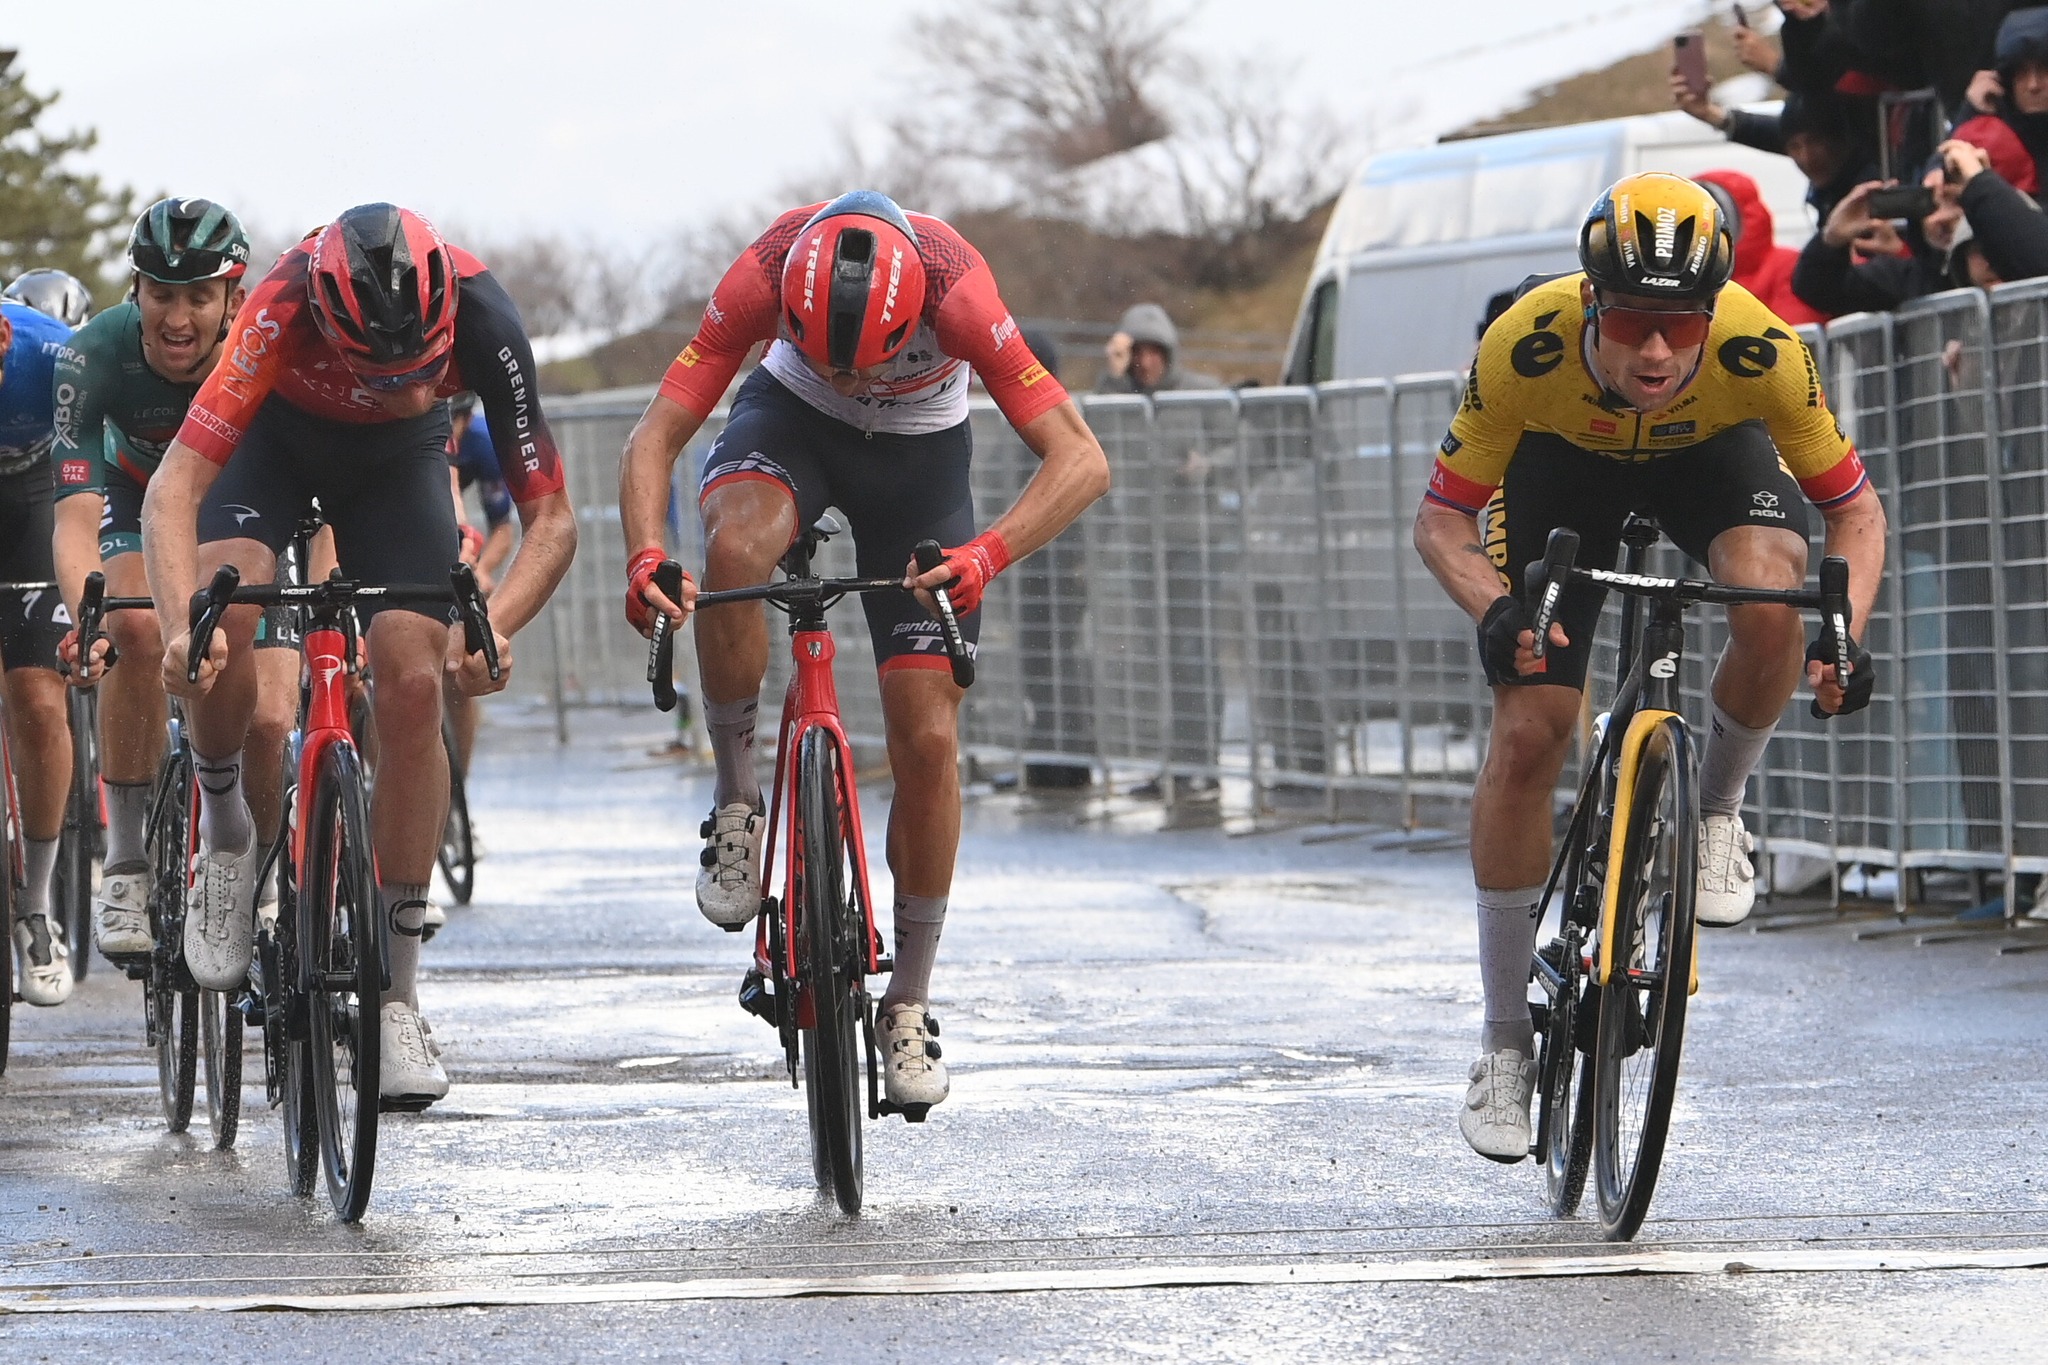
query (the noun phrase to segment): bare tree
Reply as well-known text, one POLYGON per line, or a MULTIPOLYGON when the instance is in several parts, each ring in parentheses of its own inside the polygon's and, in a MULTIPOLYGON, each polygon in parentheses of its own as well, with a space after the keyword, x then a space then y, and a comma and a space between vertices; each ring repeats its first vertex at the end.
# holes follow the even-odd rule
POLYGON ((1008 0, 936 21, 916 34, 917 45, 944 93, 953 97, 966 115, 952 131, 955 151, 976 158, 1019 158, 1051 170, 1068 169, 1160 139, 1172 130, 1156 90, 1186 62, 1174 40, 1185 15, 1160 11, 1153 0, 1008 0))

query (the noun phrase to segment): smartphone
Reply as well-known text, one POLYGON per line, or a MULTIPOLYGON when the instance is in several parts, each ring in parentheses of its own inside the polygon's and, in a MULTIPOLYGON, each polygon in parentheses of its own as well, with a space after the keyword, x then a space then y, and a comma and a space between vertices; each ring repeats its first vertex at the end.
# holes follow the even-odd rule
POLYGON ((1703 33, 1697 29, 1678 33, 1674 39, 1674 69, 1697 96, 1706 96, 1709 86, 1703 33))
POLYGON ((1742 28, 1749 28, 1750 24, 1743 8, 1738 4, 1732 4, 1731 8, 1735 25, 1742 28))
POLYGON ((1938 94, 1932 87, 1918 90, 1885 92, 1879 96, 1877 112, 1880 177, 1914 185, 1934 160, 1946 126, 1945 114, 1938 94))
POLYGON ((1921 184, 1908 184, 1873 190, 1867 200, 1871 216, 1881 220, 1911 219, 1920 220, 1935 210, 1935 197, 1933 191, 1921 184))

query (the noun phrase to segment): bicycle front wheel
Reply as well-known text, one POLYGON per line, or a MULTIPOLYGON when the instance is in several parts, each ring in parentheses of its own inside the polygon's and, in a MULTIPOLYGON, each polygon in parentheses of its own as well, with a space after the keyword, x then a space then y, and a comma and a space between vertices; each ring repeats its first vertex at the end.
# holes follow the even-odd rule
POLYGON ((1681 720, 1668 714, 1654 723, 1640 749, 1627 806, 1616 811, 1621 830, 1619 898, 1604 955, 1611 964, 1609 979, 1600 991, 1594 1051, 1594 1168, 1603 1233, 1611 1240, 1632 1239, 1646 1216, 1659 1174, 1678 1073, 1692 965, 1698 818, 1696 785, 1689 742, 1681 720))
MULTIPOLYGON (((1591 1105, 1594 1077, 1575 1042, 1583 1012, 1591 1003, 1573 999, 1568 988, 1551 1005, 1550 1021, 1543 1036, 1539 1073, 1539 1128, 1543 1131, 1539 1157, 1543 1160, 1547 1201, 1554 1217, 1569 1218, 1577 1211, 1584 1189, 1592 1143, 1591 1105)), ((1567 978, 1567 986, 1577 979, 1575 974, 1567 978)))
POLYGON ((450 802, 437 859, 442 876, 457 904, 468 905, 473 895, 475 866, 474 845, 466 797, 466 778, 457 760, 452 730, 444 721, 443 740, 449 756, 450 802))
POLYGON ((797 757, 797 835, 802 863, 798 961, 815 1020, 803 1033, 803 1053, 815 1169, 824 1185, 826 1175, 840 1210, 850 1215, 859 1213, 863 1192, 862 1143, 862 1075, 865 956, 856 924, 857 915, 850 888, 852 862, 846 848, 848 824, 843 802, 837 743, 828 731, 814 728, 804 735, 797 757))
POLYGON ((55 895, 70 950, 74 980, 84 980, 92 958, 91 921, 94 864, 103 842, 99 788, 94 693, 68 687, 68 716, 72 740, 73 765, 56 870, 55 895))
POLYGON ((198 1045, 197 992, 182 961, 182 941, 189 870, 192 769, 189 753, 179 742, 166 755, 152 799, 147 839, 152 871, 149 911, 154 945, 148 960, 145 987, 145 1011, 148 1036, 157 1053, 162 1108, 170 1131, 183 1133, 189 1125, 195 1093, 198 1045))
POLYGON ((381 924, 362 769, 352 744, 337 740, 322 755, 307 818, 306 865, 299 871, 299 944, 309 1017, 311 1078, 316 1100, 322 1164, 332 1205, 343 1221, 358 1221, 368 1204, 374 1170, 379 1110, 379 1009, 382 986, 381 924))

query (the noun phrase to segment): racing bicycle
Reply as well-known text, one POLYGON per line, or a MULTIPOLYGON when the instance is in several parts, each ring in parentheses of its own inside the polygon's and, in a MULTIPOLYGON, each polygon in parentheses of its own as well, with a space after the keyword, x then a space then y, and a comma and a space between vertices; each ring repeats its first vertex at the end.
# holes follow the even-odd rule
MULTIPOLYGON (((853 754, 841 723, 833 669, 836 648, 825 618, 828 608, 849 594, 904 590, 901 578, 816 578, 811 569, 816 548, 841 529, 829 514, 796 539, 781 561, 784 579, 767 585, 698 594, 697 607, 764 600, 789 616, 793 667, 782 710, 763 867, 774 868, 779 838, 785 853, 779 895, 764 894, 756 924, 754 959, 740 986, 740 1005, 777 1028, 791 1084, 805 1089, 815 1179, 847 1215, 858 1214, 863 1198, 862 1104, 871 1119, 900 1111, 909 1122, 923 1122, 929 1105, 893 1106, 879 1094, 880 1070, 867 977, 893 969, 881 952, 870 894, 853 754)), ((673 638, 666 615, 656 616, 648 674, 660 710, 674 709, 673 638)), ((934 593, 954 680, 963 688, 973 684, 974 665, 946 591, 934 593)), ((682 567, 667 560, 656 570, 655 584, 674 601, 680 594, 682 567)), ((936 541, 924 541, 915 550, 921 570, 938 567, 942 552, 936 541)))
POLYGON ((388 930, 379 900, 364 769, 349 729, 347 680, 357 656, 355 604, 455 603, 470 654, 482 652, 494 681, 502 672, 484 603, 471 569, 457 563, 447 585, 365 586, 336 574, 317 584, 241 586, 234 566, 223 566, 194 601, 187 678, 195 681, 214 631, 230 604, 285 605, 300 613, 301 701, 284 801, 291 820, 274 864, 280 891, 277 925, 259 931, 257 948, 268 1096, 283 1105, 288 1183, 294 1195, 310 1195, 316 1155, 332 1205, 340 1219, 357 1222, 367 1207, 373 1181, 379 1113, 390 1105, 380 1100, 380 1002, 389 980, 388 930))
POLYGON ((1555 896, 1560 910, 1555 935, 1533 955, 1531 974, 1540 996, 1531 1006, 1538 1041, 1537 1112, 1532 1152, 1543 1168, 1551 1212, 1569 1218, 1581 1201, 1590 1166, 1603 1234, 1610 1240, 1631 1240, 1645 1219, 1658 1178, 1677 1081, 1688 1001, 1698 984, 1694 912, 1699 818, 1693 738, 1679 710, 1679 669, 1684 647, 1684 612, 1694 604, 1774 604, 1821 612, 1824 644, 1843 679, 1850 675, 1847 561, 1831 556, 1822 562, 1818 591, 1757 589, 1649 575, 1642 571, 1661 530, 1653 520, 1632 513, 1621 532, 1625 558, 1620 572, 1576 566, 1579 537, 1567 528, 1551 532, 1544 557, 1525 570, 1539 658, 1564 588, 1578 582, 1624 593, 1615 701, 1595 723, 1595 744, 1538 909, 1540 921, 1555 896))

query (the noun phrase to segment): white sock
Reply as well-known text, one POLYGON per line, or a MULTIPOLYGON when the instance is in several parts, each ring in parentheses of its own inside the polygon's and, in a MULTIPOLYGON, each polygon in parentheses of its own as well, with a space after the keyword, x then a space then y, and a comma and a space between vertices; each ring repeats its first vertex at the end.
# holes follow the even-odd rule
POLYGON ((892 919, 894 965, 882 1005, 884 1012, 902 1003, 925 1004, 928 998, 929 981, 946 914, 948 898, 916 896, 898 892, 895 898, 892 919))
POLYGON ((54 873, 61 839, 40 840, 24 838, 23 845, 26 897, 18 918, 47 915, 54 926, 60 918, 52 912, 54 892, 54 873))
POLYGON ((758 811, 764 806, 755 761, 755 739, 758 699, 751 697, 732 702, 705 702, 704 714, 713 749, 717 772, 713 804, 720 807, 745 801, 758 811))
POLYGON ((1480 960, 1484 998, 1482 1049, 1489 1054, 1509 1047, 1528 1057, 1534 1057, 1534 1032, 1529 1006, 1529 981, 1537 931, 1536 913, 1544 887, 1540 885, 1506 890, 1477 889, 1480 960))
POLYGON ((200 792, 201 839, 211 852, 246 853, 256 835, 242 789, 243 752, 239 750, 219 758, 209 758, 194 751, 195 778, 200 792))
POLYGON ((148 812, 153 790, 152 783, 125 784, 108 781, 105 785, 108 815, 105 867, 110 870, 128 864, 147 864, 148 858, 146 842, 148 812))
POLYGON ((1738 815, 1743 804, 1747 780, 1762 758, 1776 725, 1755 729, 1742 725, 1715 703, 1712 707, 1710 734, 1702 757, 1699 773, 1701 815, 1738 815))
POLYGON ((388 941, 391 972, 390 988, 385 994, 384 1001, 400 1000, 418 1011, 417 977, 425 915, 427 886, 423 884, 380 884, 379 897, 388 918, 388 941))

